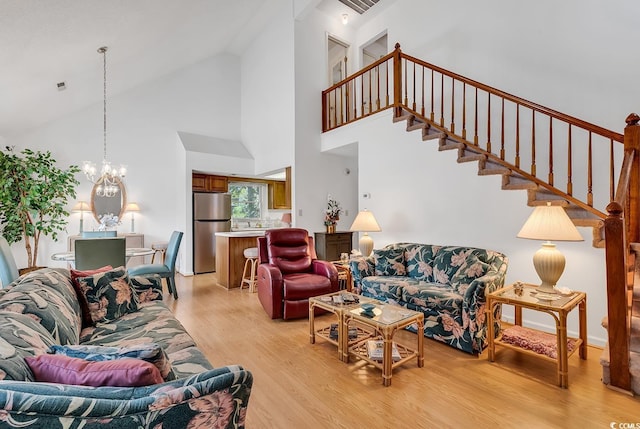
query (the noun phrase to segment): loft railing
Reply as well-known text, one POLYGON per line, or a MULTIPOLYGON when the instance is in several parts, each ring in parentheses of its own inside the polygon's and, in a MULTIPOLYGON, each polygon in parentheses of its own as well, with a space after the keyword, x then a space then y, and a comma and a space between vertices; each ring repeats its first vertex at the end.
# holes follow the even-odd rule
POLYGON ((322 92, 323 120, 323 132, 336 128, 379 112, 393 106, 390 96, 390 92, 393 88, 393 83, 390 79, 393 75, 390 69, 393 65, 394 53, 390 53, 373 63, 322 92))
POLYGON ((328 131, 392 107, 397 117, 405 113, 413 115, 429 125, 433 130, 445 133, 447 137, 465 144, 473 151, 487 155, 491 160, 508 168, 552 193, 591 213, 593 217, 603 219, 607 216, 603 209, 614 197, 615 182, 622 152, 623 135, 531 102, 402 53, 397 44, 396 49, 391 53, 322 92, 323 114, 323 131, 328 131), (609 183, 608 187, 602 188, 602 183, 609 183))
MULTIPOLYGON (((449 71, 401 52, 400 45, 396 44, 395 50, 391 53, 322 92, 322 127, 325 132, 390 108, 394 108, 394 117, 412 116, 434 132, 465 145, 470 151, 484 155, 492 162, 499 164, 558 198, 582 209, 588 219, 605 221, 609 326, 610 344, 613 331, 615 345, 628 340, 627 298, 626 291, 633 281, 627 274, 631 256, 629 243, 640 241, 638 219, 640 212, 638 197, 640 192, 640 133, 637 119, 630 122, 623 135, 545 107, 449 71), (608 214, 601 208, 608 207, 608 214)), ((623 379, 613 374, 628 372, 628 346, 626 352, 627 360, 611 357, 612 385, 628 389, 623 379)))

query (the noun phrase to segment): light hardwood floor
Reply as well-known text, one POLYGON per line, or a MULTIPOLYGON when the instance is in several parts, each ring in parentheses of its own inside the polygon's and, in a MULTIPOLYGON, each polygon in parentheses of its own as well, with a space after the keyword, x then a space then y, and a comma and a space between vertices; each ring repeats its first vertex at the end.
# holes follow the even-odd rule
MULTIPOLYGON (((394 370, 391 387, 383 387, 380 370, 355 359, 346 364, 338 360, 336 347, 320 340, 310 345, 307 320, 282 321, 268 319, 255 294, 235 289, 229 291, 216 285, 214 273, 190 277, 176 276, 179 297, 176 301, 165 293, 165 301, 192 336, 214 366, 240 364, 253 373, 254 381, 246 422, 248 428, 602 428, 609 428, 611 423, 633 423, 640 427, 640 400, 609 389, 601 383, 600 348, 589 347, 587 360, 582 362, 575 353, 569 360, 569 389, 556 387, 555 368, 553 363, 505 350, 499 352, 495 363, 488 362, 486 350, 478 358, 426 338, 424 342, 425 366, 419 369, 413 362, 394 370)), ((399 340, 415 345, 414 334, 404 331, 396 335, 399 340)))

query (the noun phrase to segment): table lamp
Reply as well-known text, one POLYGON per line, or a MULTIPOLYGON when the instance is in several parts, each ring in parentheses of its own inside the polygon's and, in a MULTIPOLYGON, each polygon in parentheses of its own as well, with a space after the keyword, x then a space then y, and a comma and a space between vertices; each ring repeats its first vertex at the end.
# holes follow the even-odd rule
POLYGON ((548 201, 546 205, 536 207, 516 237, 537 240, 546 240, 534 255, 533 261, 535 269, 542 282, 538 288, 539 292, 554 294, 556 285, 564 270, 565 264, 565 257, 551 241, 583 241, 582 237, 573 223, 561 206, 553 206, 548 201))
POLYGON ((368 232, 380 232, 381 229, 372 213, 365 209, 359 212, 351 226, 349 231, 365 232, 359 241, 359 249, 364 256, 366 257, 370 255, 373 249, 374 244, 372 239, 368 234, 368 232))
POLYGON ((283 213, 281 218, 281 222, 287 225, 287 227, 291 227, 292 219, 291 213, 283 213))
POLYGON ((134 212, 139 211, 141 210, 136 202, 132 202, 127 204, 126 209, 127 212, 131 212, 131 231, 133 234, 134 230, 134 212))
POLYGON ((89 205, 84 201, 78 201, 74 207, 72 208, 72 212, 80 212, 80 218, 79 231, 80 235, 82 234, 83 230, 83 213, 91 211, 91 209, 89 205))

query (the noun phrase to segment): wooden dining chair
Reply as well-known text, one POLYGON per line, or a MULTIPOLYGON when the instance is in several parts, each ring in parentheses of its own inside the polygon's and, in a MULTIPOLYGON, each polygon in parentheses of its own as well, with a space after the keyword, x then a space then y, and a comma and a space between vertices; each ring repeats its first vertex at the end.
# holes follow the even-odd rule
POLYGON ((99 268, 108 265, 113 267, 126 266, 126 246, 124 237, 110 238, 80 239, 75 240, 75 268, 78 270, 90 270, 99 268))

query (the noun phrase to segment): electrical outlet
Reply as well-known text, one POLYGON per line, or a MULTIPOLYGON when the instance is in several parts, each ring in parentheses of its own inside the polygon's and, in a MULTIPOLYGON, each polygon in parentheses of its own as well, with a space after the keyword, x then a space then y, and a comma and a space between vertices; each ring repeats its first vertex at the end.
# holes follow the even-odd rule
POLYGON ((302 216, 303 214, 303 213, 302 209, 298 209, 298 216, 302 216))

